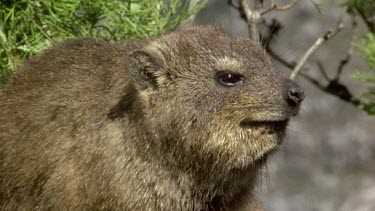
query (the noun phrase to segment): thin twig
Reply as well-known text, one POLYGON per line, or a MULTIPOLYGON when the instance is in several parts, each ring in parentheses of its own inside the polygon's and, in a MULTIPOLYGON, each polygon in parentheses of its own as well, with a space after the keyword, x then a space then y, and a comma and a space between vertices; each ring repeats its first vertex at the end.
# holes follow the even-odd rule
POLYGON ((317 64, 322 75, 323 75, 324 79, 326 79, 328 81, 332 80, 329 78, 323 65, 320 60, 319 62, 318 60, 317 64))
POLYGON ((240 6, 238 2, 235 1, 237 0, 228 0, 228 4, 232 5, 234 8, 239 9, 240 9, 240 6))
POLYGON ((373 33, 375 33, 375 24, 373 22, 369 21, 369 20, 361 9, 357 7, 355 7, 360 16, 363 20, 367 26, 369 30, 373 33))
POLYGON ((270 6, 266 9, 261 12, 261 15, 263 15, 269 12, 274 10, 275 11, 284 11, 288 10, 294 6, 300 1, 298 0, 293 0, 292 2, 285 6, 278 6, 275 2, 271 1, 270 6))
MULTIPOLYGON (((361 103, 359 99, 355 98, 346 86, 342 84, 339 80, 331 79, 327 76, 326 72, 324 69, 323 65, 319 64, 318 64, 321 69, 324 78, 327 80, 328 84, 326 85, 321 82, 321 80, 318 80, 314 78, 306 73, 302 72, 297 73, 305 79, 313 84, 322 91, 337 97, 344 101, 349 103, 355 106, 357 106, 361 103)), ((291 61, 289 61, 284 58, 283 58, 272 50, 269 45, 265 45, 265 48, 269 55, 271 56, 277 61, 286 67, 292 70, 296 68, 297 64, 297 62, 291 61)), ((341 15, 336 28, 337 29, 341 27, 339 27, 342 23, 342 17, 341 15)), ((266 24, 268 28, 271 28, 272 26, 266 24)), ((330 36, 333 37, 332 33, 330 36)))
POLYGON ((261 16, 260 15, 260 11, 259 7, 260 3, 258 0, 255 0, 255 3, 254 10, 251 10, 248 4, 247 5, 247 0, 240 0, 240 8, 243 13, 244 14, 248 25, 250 38, 255 41, 258 42, 259 42, 259 38, 258 27, 259 20, 261 16))
MULTIPOLYGON (((268 48, 267 50, 268 54, 272 56, 276 61, 280 63, 286 67, 290 69, 295 69, 293 68, 297 65, 296 64, 295 62, 287 61, 287 60, 283 58, 272 50, 273 49, 268 48)), ((314 84, 315 85, 319 88, 324 91, 325 87, 319 81, 308 75, 302 72, 300 73, 299 74, 307 80, 314 84)))
POLYGON ((351 15, 352 25, 352 30, 350 46, 349 47, 346 55, 345 58, 341 60, 339 66, 338 66, 336 75, 334 79, 335 80, 339 80, 339 78, 344 68, 349 62, 353 53, 353 49, 355 45, 355 41, 357 36, 358 30, 357 23, 355 18, 354 15, 351 15))
POLYGON ((290 77, 291 80, 295 80, 296 77, 301 70, 303 66, 312 53, 316 51, 324 42, 330 39, 336 35, 343 27, 344 26, 342 22, 344 12, 346 11, 346 6, 341 14, 336 27, 327 31, 324 35, 318 38, 315 42, 304 54, 297 63, 297 64, 293 70, 293 71, 290 77))
POLYGON ((324 35, 318 38, 314 44, 308 49, 298 62, 292 73, 290 77, 291 80, 294 80, 305 63, 312 53, 316 51, 324 42, 332 37, 339 31, 342 29, 342 25, 339 25, 341 26, 332 30, 333 29, 331 29, 324 35))
MULTIPOLYGON (((328 84, 327 85, 323 85, 320 81, 305 73, 301 72, 298 74, 313 84, 322 91, 330 94, 339 98, 344 101, 349 103, 355 106, 357 106, 361 103, 357 98, 353 97, 353 96, 346 86, 341 83, 337 80, 328 80, 328 84)), ((290 69, 293 69, 295 66, 293 62, 287 61, 283 58, 278 55, 269 48, 270 49, 267 49, 268 53, 279 62, 290 69)))
POLYGON ((280 56, 279 54, 275 53, 272 49, 268 47, 267 49, 266 47, 266 50, 268 53, 270 55, 277 61, 287 67, 291 69, 294 69, 295 65, 295 63, 293 62, 288 61, 280 56))
POLYGON ((320 89, 320 90, 325 91, 325 89, 326 87, 317 80, 311 76, 305 73, 300 73, 300 75, 320 89))
POLYGON ((279 21, 277 19, 273 18, 270 23, 269 25, 266 21, 267 20, 262 19, 262 24, 264 24, 268 29, 267 35, 266 33, 264 33, 261 35, 263 38, 268 37, 265 39, 261 39, 262 46, 266 49, 269 48, 270 43, 272 42, 274 38, 279 32, 282 28, 283 27, 279 21))
POLYGON ((349 102, 356 106, 360 105, 360 101, 354 97, 353 96, 346 86, 344 85, 340 82, 336 80, 331 80, 327 86, 325 87, 324 91, 329 93, 338 97, 344 101, 349 102))

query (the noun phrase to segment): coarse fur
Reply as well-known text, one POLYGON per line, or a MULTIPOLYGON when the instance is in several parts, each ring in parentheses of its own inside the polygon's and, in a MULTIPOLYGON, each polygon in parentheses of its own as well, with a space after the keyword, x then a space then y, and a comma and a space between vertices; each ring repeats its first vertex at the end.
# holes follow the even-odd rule
POLYGON ((259 171, 268 154, 277 149, 283 138, 288 118, 297 114, 299 103, 290 103, 286 93, 291 89, 299 87, 273 68, 270 61, 262 48, 248 39, 234 38, 218 27, 190 27, 158 38, 130 42, 123 46, 110 44, 103 41, 88 38, 69 41, 47 50, 43 53, 27 61, 23 67, 15 71, 9 83, 0 93, 0 210, 243 210, 260 209, 252 192, 259 171), (218 71, 227 71, 242 76, 241 84, 231 87, 223 86, 218 78, 218 71))

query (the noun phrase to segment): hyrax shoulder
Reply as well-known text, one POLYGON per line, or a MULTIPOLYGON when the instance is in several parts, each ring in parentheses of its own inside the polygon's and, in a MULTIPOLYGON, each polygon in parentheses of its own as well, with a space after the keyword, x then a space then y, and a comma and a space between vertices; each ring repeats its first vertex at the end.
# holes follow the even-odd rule
POLYGON ((250 40, 235 38, 215 27, 192 27, 157 38, 129 43, 123 47, 92 39, 85 39, 70 41, 48 50, 26 62, 24 66, 15 72, 10 82, 0 93, 0 210, 236 210, 257 208, 252 191, 258 171, 265 159, 281 143, 289 117, 297 114, 300 103, 303 99, 303 90, 272 68, 270 60, 261 48, 250 40))

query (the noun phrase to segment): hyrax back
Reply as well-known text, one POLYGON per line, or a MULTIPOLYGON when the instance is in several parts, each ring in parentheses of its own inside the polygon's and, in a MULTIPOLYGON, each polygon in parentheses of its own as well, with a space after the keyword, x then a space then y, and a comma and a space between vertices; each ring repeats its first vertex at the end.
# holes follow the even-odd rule
POLYGON ((0 94, 0 210, 227 210, 256 209, 252 189, 259 169, 266 158, 281 143, 289 117, 295 115, 303 98, 303 90, 272 68, 270 60, 259 46, 249 40, 235 38, 215 27, 192 27, 154 39, 132 42, 122 47, 91 39, 69 41, 27 61, 24 66, 15 72, 10 82, 0 94))

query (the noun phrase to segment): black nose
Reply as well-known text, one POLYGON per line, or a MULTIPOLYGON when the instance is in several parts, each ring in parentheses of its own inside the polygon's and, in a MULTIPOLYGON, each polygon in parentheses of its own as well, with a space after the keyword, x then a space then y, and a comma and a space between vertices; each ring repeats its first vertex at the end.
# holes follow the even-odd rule
POLYGON ((303 101, 304 97, 305 97, 303 88, 302 88, 298 85, 292 81, 291 82, 290 80, 286 82, 286 89, 285 98, 289 106, 293 106, 293 107, 297 106, 303 101))

